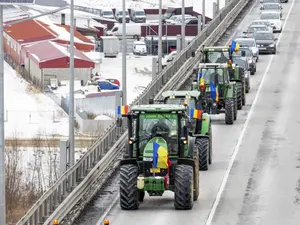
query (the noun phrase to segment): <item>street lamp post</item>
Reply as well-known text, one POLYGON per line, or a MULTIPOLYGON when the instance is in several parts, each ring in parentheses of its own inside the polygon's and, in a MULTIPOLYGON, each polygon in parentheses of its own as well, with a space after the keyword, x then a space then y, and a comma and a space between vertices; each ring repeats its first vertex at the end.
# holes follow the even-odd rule
POLYGON ((162 15, 162 0, 159 0, 159 20, 158 37, 158 75, 161 71, 162 69, 162 18, 163 20, 162 15))
POLYGON ((182 17, 181 32, 181 49, 183 50, 185 47, 185 0, 182 0, 182 17))
POLYGON ((127 49, 126 34, 126 13, 125 15, 126 9, 125 0, 122 0, 123 9, 122 24, 122 104, 125 105, 127 104, 127 83, 126 66, 126 53, 127 49))

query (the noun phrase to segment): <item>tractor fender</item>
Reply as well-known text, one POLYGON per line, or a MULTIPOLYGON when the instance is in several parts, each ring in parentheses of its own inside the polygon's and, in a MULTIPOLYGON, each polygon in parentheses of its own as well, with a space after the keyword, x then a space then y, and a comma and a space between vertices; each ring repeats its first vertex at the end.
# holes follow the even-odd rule
POLYGON ((205 138, 209 139, 210 138, 209 135, 205 134, 196 134, 194 135, 195 139, 200 138, 205 138))
POLYGON ((203 122, 202 123, 201 134, 205 134, 204 135, 208 134, 209 130, 209 126, 211 122, 210 119, 210 117, 208 113, 203 113, 202 115, 202 119, 205 119, 201 121, 203 122))
POLYGON ((189 165, 193 167, 194 169, 195 165, 193 158, 189 159, 190 158, 178 158, 177 161, 177 165, 189 165))
POLYGON ((194 152, 194 148, 196 139, 195 137, 189 136, 188 141, 188 152, 187 157, 193 159, 194 152))
POLYGON ((239 83, 244 82, 242 80, 236 79, 232 79, 229 81, 239 83))
POLYGON ((131 164, 136 165, 137 165, 137 160, 133 158, 129 158, 131 159, 124 159, 120 161, 120 166, 125 165, 131 164))
POLYGON ((225 99, 228 99, 233 98, 234 94, 234 90, 236 85, 236 82, 230 82, 230 86, 228 89, 227 87, 225 99))

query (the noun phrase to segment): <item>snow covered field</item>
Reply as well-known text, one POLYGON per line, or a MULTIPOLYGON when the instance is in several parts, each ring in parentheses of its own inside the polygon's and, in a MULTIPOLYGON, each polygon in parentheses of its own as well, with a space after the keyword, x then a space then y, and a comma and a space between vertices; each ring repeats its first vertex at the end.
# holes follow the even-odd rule
MULTIPOLYGON (((74 4, 80 6, 82 6, 94 8, 101 8, 105 7, 116 8, 122 8, 122 1, 118 0, 74 0, 74 4)), ((159 0, 140 0, 136 1, 130 0, 126 0, 126 8, 158 8, 159 0)), ((195 11, 199 13, 203 12, 202 11, 202 0, 185 0, 185 4, 188 8, 188 6, 193 6, 195 11)), ((163 0, 162 2, 163 8, 172 7, 181 7, 181 4, 182 0, 163 0)), ((211 17, 212 17, 213 13, 213 2, 216 2, 216 0, 205 0, 206 2, 206 16, 211 17)), ((220 0, 220 8, 224 7, 225 3, 225 0, 220 0)), ((69 3, 71 1, 69 0, 65 0, 69 3)))
POLYGON ((4 67, 5 71, 4 75, 5 119, 5 137, 7 138, 11 137, 28 138, 34 137, 38 134, 55 134, 68 135, 68 115, 47 96, 39 92, 29 84, 19 75, 5 62, 4 67))

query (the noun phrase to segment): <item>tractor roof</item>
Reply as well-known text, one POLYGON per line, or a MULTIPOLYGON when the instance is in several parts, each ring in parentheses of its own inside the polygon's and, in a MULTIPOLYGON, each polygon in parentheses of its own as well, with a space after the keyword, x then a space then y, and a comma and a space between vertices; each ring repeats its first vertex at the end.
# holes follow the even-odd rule
POLYGON ((229 48, 229 46, 211 46, 209 47, 204 47, 204 51, 215 51, 219 52, 222 51, 227 52, 229 48))
POLYGON ((199 68, 228 68, 228 65, 225 63, 201 63, 200 65, 199 63, 199 68))
POLYGON ((150 112, 163 112, 180 111, 185 111, 186 109, 184 105, 180 105, 166 104, 151 104, 149 105, 136 105, 132 106, 130 110, 133 111, 150 112))
POLYGON ((166 91, 162 93, 162 96, 165 98, 172 96, 182 97, 189 96, 196 98, 198 98, 199 97, 201 93, 199 91, 195 90, 191 91, 185 90, 181 91, 166 91))

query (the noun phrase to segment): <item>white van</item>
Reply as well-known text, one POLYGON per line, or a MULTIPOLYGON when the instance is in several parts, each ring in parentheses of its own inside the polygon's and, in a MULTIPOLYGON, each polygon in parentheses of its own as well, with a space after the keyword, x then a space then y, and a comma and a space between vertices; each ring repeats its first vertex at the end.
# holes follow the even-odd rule
POLYGON ((106 8, 108 9, 101 9, 100 14, 101 17, 109 19, 115 19, 112 9, 106 8))
POLYGON ((144 41, 134 41, 133 44, 133 54, 136 55, 147 55, 147 49, 146 45, 144 41))
MULTIPOLYGON (((123 19, 123 14, 122 12, 124 11, 120 10, 116 10, 115 13, 115 19, 120 23, 122 23, 123 19)), ((129 23, 130 21, 129 13, 126 9, 125 13, 126 23, 129 23)))
POLYGON ((130 12, 130 16, 132 21, 136 23, 145 23, 146 21, 146 17, 144 9, 131 9, 130 12))
MULTIPOLYGON (((129 37, 136 39, 141 36, 141 24, 137 24, 134 23, 130 24, 126 24, 126 36, 129 37)), ((116 23, 112 29, 107 31, 106 34, 109 36, 116 36, 121 37, 122 35, 122 24, 120 24, 116 23)))

